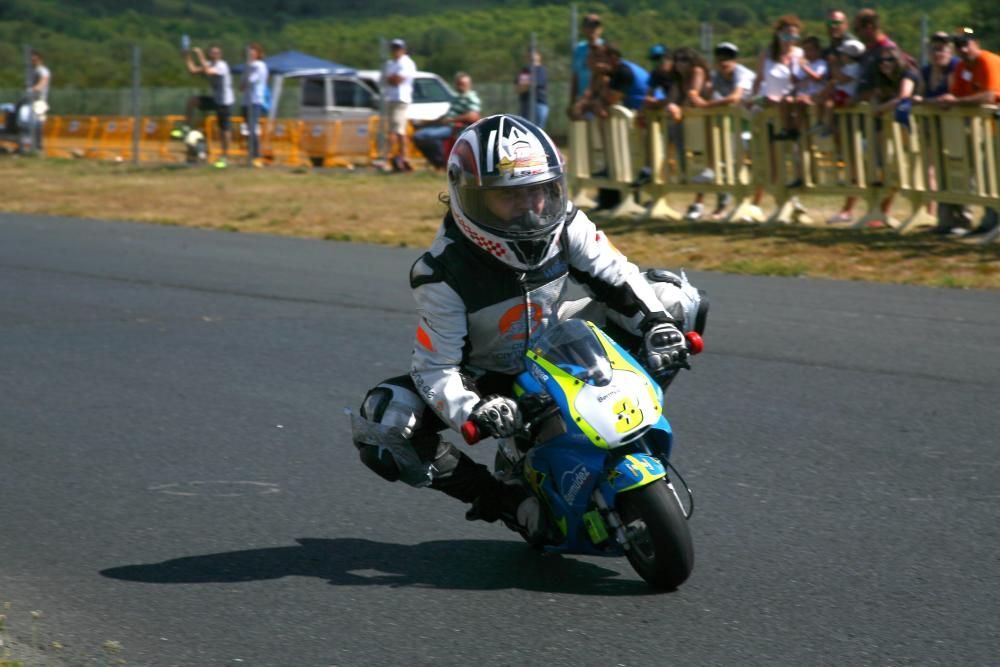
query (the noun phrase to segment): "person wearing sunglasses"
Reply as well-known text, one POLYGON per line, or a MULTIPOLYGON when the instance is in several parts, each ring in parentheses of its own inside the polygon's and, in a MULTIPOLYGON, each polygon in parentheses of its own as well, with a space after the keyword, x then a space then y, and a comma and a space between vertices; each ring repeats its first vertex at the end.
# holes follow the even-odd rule
POLYGON ((798 121, 794 114, 795 105, 794 98, 796 80, 802 77, 801 64, 804 52, 798 45, 802 28, 802 24, 799 18, 793 15, 786 15, 779 18, 774 25, 771 43, 759 56, 754 87, 754 97, 762 97, 766 104, 779 106, 782 129, 774 135, 774 139, 797 139, 799 135, 798 121))

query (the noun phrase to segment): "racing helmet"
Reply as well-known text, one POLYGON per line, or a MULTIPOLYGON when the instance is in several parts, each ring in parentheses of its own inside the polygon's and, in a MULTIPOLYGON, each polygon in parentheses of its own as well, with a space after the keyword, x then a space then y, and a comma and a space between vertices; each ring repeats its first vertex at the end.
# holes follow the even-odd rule
POLYGON ((562 157, 551 138, 541 129, 521 117, 501 114, 484 118, 464 129, 454 143, 447 166, 449 205, 457 225, 465 237, 498 260, 517 270, 530 270, 538 267, 558 252, 558 242, 567 214, 566 180, 562 157))

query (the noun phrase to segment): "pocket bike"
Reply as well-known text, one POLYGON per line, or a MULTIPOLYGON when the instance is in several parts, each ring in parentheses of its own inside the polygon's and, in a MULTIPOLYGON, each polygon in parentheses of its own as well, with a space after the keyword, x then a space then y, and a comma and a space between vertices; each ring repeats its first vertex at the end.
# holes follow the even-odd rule
MULTIPOLYGON (((626 557, 639 575, 654 588, 673 590, 690 576, 694 562, 693 545, 687 522, 693 511, 693 494, 669 461, 673 430, 663 412, 663 388, 629 353, 593 323, 571 318, 547 329, 526 353, 526 369, 515 378, 514 394, 525 423, 519 434, 499 441, 494 474, 502 481, 522 479, 540 499, 547 524, 547 537, 537 547, 547 552, 626 557), (683 503, 674 482, 679 482, 687 499, 683 503)), ((461 434, 470 445, 482 438, 475 423, 466 421, 461 434)), ((704 346, 698 333, 692 332, 686 335, 689 354, 698 354, 704 346)))

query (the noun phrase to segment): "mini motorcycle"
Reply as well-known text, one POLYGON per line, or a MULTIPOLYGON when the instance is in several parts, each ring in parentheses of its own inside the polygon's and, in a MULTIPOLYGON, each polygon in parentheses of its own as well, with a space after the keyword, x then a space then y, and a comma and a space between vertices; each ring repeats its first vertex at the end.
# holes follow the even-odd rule
MULTIPOLYGON (((694 550, 687 522, 693 510, 693 495, 670 461, 672 429, 663 412, 663 388, 627 351, 593 323, 572 318, 554 325, 541 334, 526 354, 526 370, 518 375, 513 389, 525 424, 517 436, 499 441, 494 474, 503 481, 523 479, 540 500, 548 523, 547 537, 537 547, 547 552, 626 557, 639 575, 654 588, 672 590, 684 582, 693 570, 694 550), (682 487, 687 501, 682 501, 675 482, 682 487)), ((482 438, 476 425, 469 420, 462 426, 462 435, 470 445, 482 438)), ((696 354, 704 348, 699 334, 692 332, 686 335, 689 354, 696 354)))

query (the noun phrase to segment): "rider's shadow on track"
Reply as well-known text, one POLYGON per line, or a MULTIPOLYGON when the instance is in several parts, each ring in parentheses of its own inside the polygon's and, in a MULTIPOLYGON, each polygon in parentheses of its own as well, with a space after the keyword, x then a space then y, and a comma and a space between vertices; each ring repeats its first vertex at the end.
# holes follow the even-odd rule
POLYGON ((590 595, 638 595, 653 593, 641 580, 621 579, 618 572, 570 557, 538 554, 522 542, 494 540, 440 540, 411 545, 387 543, 355 538, 319 539, 297 539, 298 545, 227 552, 178 558, 157 563, 119 566, 101 571, 102 576, 122 580, 157 584, 234 582, 276 579, 288 576, 308 576, 326 579, 332 585, 414 586, 462 590, 485 590, 520 589, 536 591, 590 595))

